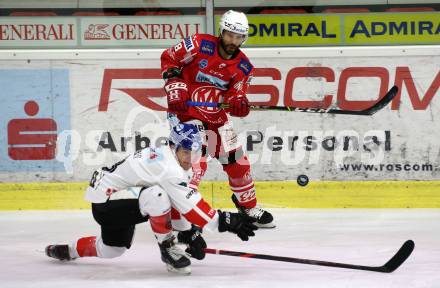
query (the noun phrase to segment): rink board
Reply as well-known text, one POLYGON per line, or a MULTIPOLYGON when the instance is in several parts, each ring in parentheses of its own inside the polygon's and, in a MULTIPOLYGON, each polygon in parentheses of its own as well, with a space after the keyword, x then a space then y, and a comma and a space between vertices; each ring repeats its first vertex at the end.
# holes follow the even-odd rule
MULTIPOLYGON (((254 111, 246 119, 232 118, 232 122, 251 164, 253 178, 257 181, 258 202, 266 207, 335 208, 353 207, 360 208, 401 208, 405 207, 440 208, 440 146, 438 134, 440 123, 437 108, 440 102, 440 46, 422 47, 395 47, 309 48, 244 49, 257 70, 247 95, 253 103, 280 106, 330 104, 335 108, 357 110, 369 107, 394 84, 401 87, 399 95, 386 107, 371 117, 268 111, 254 111), (307 187, 299 187, 294 180, 299 174, 306 174, 312 181, 307 187)), ((112 164, 141 147, 161 144, 168 135, 168 124, 165 118, 166 99, 163 94, 159 57, 162 50, 90 50, 84 51, 73 50, 33 51, 1 50, 0 55, 1 77, 5 95, 2 99, 0 134, 8 136, 0 138, 0 182, 0 210, 35 209, 86 209, 90 206, 83 199, 86 182, 96 168, 112 164), (57 125, 56 146, 48 136, 21 137, 20 124, 33 118, 45 134, 54 132, 48 122, 55 121, 57 125), (47 145, 47 159, 33 161, 14 144, 24 145, 39 151, 38 144, 47 145), (41 109, 34 117, 25 106, 34 101, 41 109)), ((230 192, 221 165, 211 160, 201 190, 204 196, 214 207, 231 207, 230 192)))
MULTIPOLYGON (((402 89, 390 104, 371 117, 276 111, 253 111, 245 118, 231 117, 234 129, 251 163, 253 179, 260 181, 290 181, 305 173, 312 181, 391 181, 440 180, 440 145, 438 133, 440 126, 438 110, 440 103, 440 46, 402 46, 398 47, 254 48, 244 49, 255 68, 255 74, 247 94, 251 102, 265 105, 311 107, 332 107, 345 110, 360 110, 371 106, 395 84, 402 89)), ((138 149, 151 145, 158 146, 167 138, 166 103, 160 71, 160 49, 129 50, 90 50, 85 51, 71 50, 32 51, 0 50, 1 82, 4 92, 0 109, 0 134, 8 137, 0 137, 0 182, 87 182, 96 169, 116 162, 138 149), (57 141, 44 140, 47 136, 35 132, 31 135, 17 134, 22 121, 36 122, 55 120, 57 127, 57 141), (29 160, 28 150, 42 150, 35 145, 48 145, 44 160, 29 160), (25 108, 31 99, 41 107, 38 114, 30 117, 25 108)), ((213 181, 227 181, 226 175, 216 161, 211 161, 204 180, 213 181)), ((201 99, 208 97, 199 89, 200 94, 191 96, 201 99)), ((44 126, 37 131, 46 133, 44 126)))
MULTIPOLYGON (((258 203, 267 208, 440 208, 440 181, 349 181, 345 182, 329 181, 322 181, 312 182, 304 187, 298 186, 296 182, 278 182, 269 181, 265 182, 256 182, 258 203)), ((77 182, 73 183, 0 183, 0 210, 33 210, 88 209, 91 205, 83 199, 84 192, 88 184, 84 182, 77 182)), ((206 181, 202 183, 200 189, 205 200, 216 208, 232 208, 231 193, 227 182, 206 181)))

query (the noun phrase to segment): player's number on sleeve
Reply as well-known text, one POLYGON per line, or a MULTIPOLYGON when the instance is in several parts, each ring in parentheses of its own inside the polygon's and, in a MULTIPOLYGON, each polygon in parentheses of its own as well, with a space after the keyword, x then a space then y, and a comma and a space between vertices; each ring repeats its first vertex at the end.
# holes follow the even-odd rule
MULTIPOLYGON (((100 178, 102 177, 101 171, 98 170, 94 172, 89 183, 89 186, 93 188, 95 188, 96 181, 100 178)), ((112 166, 110 168, 108 167, 102 167, 101 170, 104 171, 111 173, 115 171, 119 165, 120 165, 128 158, 125 158, 120 161, 116 163, 112 166)))
POLYGON ((92 176, 90 181, 89 184, 90 187, 95 188, 95 184, 97 180, 97 178, 99 174, 99 172, 97 171, 95 171, 92 176))
POLYGON ((125 158, 120 161, 116 163, 112 166, 110 168, 106 167, 103 167, 102 170, 108 172, 110 172, 111 173, 115 171, 117 167, 123 163, 127 158, 125 158))

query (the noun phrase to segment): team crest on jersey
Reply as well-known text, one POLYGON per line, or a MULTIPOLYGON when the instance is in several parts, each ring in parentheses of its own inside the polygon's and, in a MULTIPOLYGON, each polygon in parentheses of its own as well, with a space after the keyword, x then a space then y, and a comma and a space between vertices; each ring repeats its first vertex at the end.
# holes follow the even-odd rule
POLYGON ((215 43, 211 41, 207 40, 202 40, 200 47, 200 52, 207 55, 212 56, 214 55, 215 47, 215 43))
MULTIPOLYGON (((219 102, 220 96, 222 92, 222 91, 213 86, 203 86, 196 89, 191 96, 192 101, 201 102, 219 102)), ((205 113, 212 114, 217 113, 220 109, 216 107, 211 107, 197 106, 196 109, 201 111, 205 113)))
POLYGON ((159 161, 163 159, 163 155, 160 151, 153 148, 151 148, 149 152, 150 152, 149 155, 147 155, 146 159, 145 159, 147 163, 151 163, 157 161, 159 161))
POLYGON ((241 59, 239 65, 238 63, 238 67, 247 77, 251 71, 253 67, 246 59, 242 58, 241 59))
POLYGON ((191 37, 188 37, 184 39, 185 48, 187 51, 191 51, 194 47, 193 41, 192 41, 191 37))
POLYGON ((208 60, 206 59, 202 59, 199 63, 199 68, 202 69, 206 68, 208 65, 208 60))

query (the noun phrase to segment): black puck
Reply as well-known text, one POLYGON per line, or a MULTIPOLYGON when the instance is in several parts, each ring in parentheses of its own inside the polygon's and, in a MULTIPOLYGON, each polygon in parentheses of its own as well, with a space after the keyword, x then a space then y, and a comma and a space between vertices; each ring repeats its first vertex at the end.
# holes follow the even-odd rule
POLYGON ((301 174, 303 175, 299 175, 297 178, 297 182, 299 186, 306 186, 308 184, 309 180, 309 178, 305 175, 301 174))

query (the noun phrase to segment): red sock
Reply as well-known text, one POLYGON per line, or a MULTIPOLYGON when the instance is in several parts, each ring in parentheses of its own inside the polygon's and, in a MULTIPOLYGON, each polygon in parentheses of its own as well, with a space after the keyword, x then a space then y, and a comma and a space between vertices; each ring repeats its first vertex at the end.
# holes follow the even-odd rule
POLYGON ((156 233, 165 234, 169 233, 172 231, 171 220, 171 215, 172 215, 171 211, 159 216, 149 216, 149 219, 152 230, 156 233))
POLYGON ((86 237, 80 238, 77 242, 76 249, 80 257, 95 257, 97 256, 96 243, 96 236, 92 236, 90 237, 86 237))
POLYGON ((223 165, 223 169, 228 175, 230 188, 237 198, 240 205, 247 208, 251 208, 255 207, 257 202, 256 197, 255 189, 253 180, 250 174, 250 164, 248 158, 245 156, 243 156, 235 162, 227 165, 223 165))

